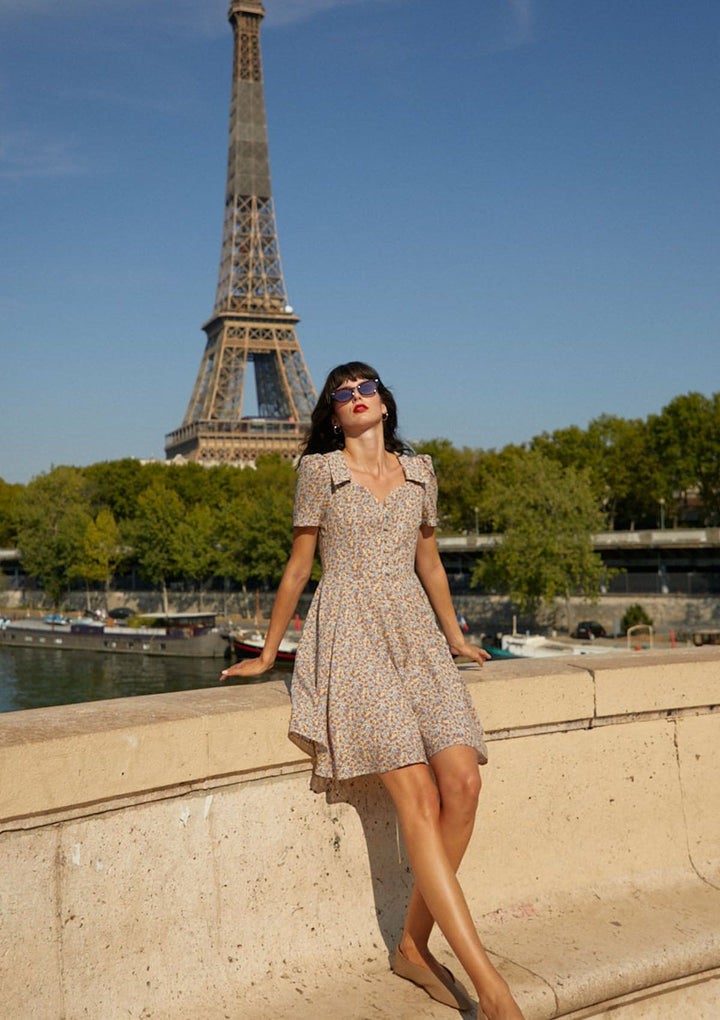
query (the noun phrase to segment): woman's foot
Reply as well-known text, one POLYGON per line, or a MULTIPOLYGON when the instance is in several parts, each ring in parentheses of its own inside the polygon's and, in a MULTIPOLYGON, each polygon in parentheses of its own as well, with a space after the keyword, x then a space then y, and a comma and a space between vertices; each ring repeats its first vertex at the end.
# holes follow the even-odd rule
POLYGON ((405 950, 398 945, 393 964, 393 971, 397 975, 411 981, 423 989, 433 999, 458 1010, 464 1011, 472 1007, 473 1003, 463 986, 448 969, 442 966, 427 949, 423 955, 413 948, 405 950))
POLYGON ((524 1020, 523 1014, 514 999, 507 984, 498 974, 497 981, 493 982, 493 988, 483 988, 483 994, 479 996, 479 1005, 480 1009, 488 1020, 524 1020))

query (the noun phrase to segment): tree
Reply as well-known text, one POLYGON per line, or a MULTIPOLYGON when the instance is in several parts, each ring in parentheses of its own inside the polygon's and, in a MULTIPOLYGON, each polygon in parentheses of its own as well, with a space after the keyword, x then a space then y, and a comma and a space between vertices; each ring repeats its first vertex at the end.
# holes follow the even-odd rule
POLYGON ((637 525, 654 526, 657 520, 659 502, 664 493, 664 481, 662 469, 651 441, 647 424, 639 419, 626 419, 607 415, 603 415, 589 423, 588 430, 590 461, 597 483, 597 489, 610 520, 611 527, 634 529, 637 525))
POLYGON ((84 580, 86 584, 95 583, 103 584, 105 589, 105 608, 107 609, 108 593, 115 572, 123 557, 123 550, 120 530, 112 513, 107 509, 101 509, 95 518, 88 521, 85 530, 80 558, 72 569, 71 574, 84 580))
POLYGON ((226 575, 244 585, 251 581, 266 584, 276 583, 280 580, 292 546, 292 517, 295 482, 295 473, 291 464, 276 455, 258 458, 256 471, 243 471, 243 492, 230 502, 223 512, 223 545, 226 575))
POLYGON ((476 508, 479 504, 480 483, 479 476, 483 452, 465 447, 459 450, 447 439, 431 439, 415 444, 416 452, 431 455, 438 482, 438 505, 441 529, 445 531, 474 531, 480 524, 476 508))
POLYGON ((222 514, 217 508, 199 504, 190 508, 184 518, 179 522, 177 533, 177 565, 180 573, 198 584, 200 589, 200 605, 202 610, 202 601, 205 588, 213 578, 221 574, 224 565, 221 542, 222 524, 222 514))
POLYGON ((119 525, 134 516, 137 508, 137 500, 143 490, 147 488, 151 480, 146 469, 139 461, 132 458, 125 458, 117 461, 100 462, 85 468, 83 472, 87 481, 89 494, 96 511, 102 508, 110 510, 119 525))
POLYGON ((678 513, 687 500, 688 493, 695 489, 700 498, 706 524, 720 518, 720 392, 709 398, 695 391, 673 399, 660 413, 648 419, 653 443, 666 478, 665 498, 676 503, 678 513))
POLYGON ((130 531, 140 573, 153 584, 161 587, 164 611, 168 613, 167 580, 179 572, 181 565, 182 522, 185 515, 185 508, 179 496, 157 479, 138 497, 137 510, 130 531))
POLYGON ((52 601, 53 607, 57 608, 67 587, 76 574, 77 566, 83 555, 84 536, 91 517, 87 487, 82 472, 74 467, 59 467, 34 479, 27 485, 18 502, 18 544, 25 572, 39 581, 52 601))
POLYGON ((19 484, 10 484, 0 478, 0 548, 14 548, 17 542, 17 509, 24 487, 19 484))
POLYGON ((593 454, 596 452, 595 445, 587 432, 576 425, 572 425, 549 433, 545 432, 533 438, 530 444, 530 449, 556 460, 565 468, 572 466, 576 467, 589 464, 594 466, 593 454))
POLYGON ((656 455, 650 440, 646 423, 639 419, 629 420, 603 414, 590 422, 586 430, 573 426, 535 437, 529 447, 555 460, 564 467, 586 467, 599 503, 608 515, 610 527, 633 528, 640 523, 653 524, 657 515, 658 501, 662 494, 663 481, 656 455))
POLYGON ((604 521, 586 469, 564 468, 554 460, 536 451, 518 451, 504 462, 502 473, 495 475, 492 484, 483 495, 484 511, 493 521, 493 530, 503 536, 498 545, 484 556, 473 573, 473 583, 506 592, 522 611, 534 611, 542 602, 551 603, 560 595, 566 599, 569 626, 569 597, 577 591, 595 598, 604 575, 602 560, 593 550, 592 534, 603 529, 604 521))
POLYGON ((240 573, 245 574, 245 580, 252 580, 265 584, 277 584, 281 578, 292 547, 292 500, 285 494, 269 488, 261 497, 246 505, 243 516, 243 525, 238 537, 237 550, 238 562, 241 566, 240 573))

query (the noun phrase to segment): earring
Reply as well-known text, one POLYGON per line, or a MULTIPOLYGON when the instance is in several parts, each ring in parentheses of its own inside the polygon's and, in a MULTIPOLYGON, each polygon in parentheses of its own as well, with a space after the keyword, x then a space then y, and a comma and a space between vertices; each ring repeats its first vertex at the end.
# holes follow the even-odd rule
POLYGON ((342 430, 339 425, 336 423, 332 426, 335 436, 339 436, 342 435, 342 430))
POLYGON ((385 421, 388 419, 388 413, 386 410, 382 415, 382 420, 385 421))

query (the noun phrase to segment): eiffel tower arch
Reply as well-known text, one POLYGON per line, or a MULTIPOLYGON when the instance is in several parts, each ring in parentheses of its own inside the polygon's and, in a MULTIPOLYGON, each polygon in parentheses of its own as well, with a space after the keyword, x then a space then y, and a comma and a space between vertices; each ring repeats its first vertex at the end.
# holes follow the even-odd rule
POLYGON ((208 339, 182 425, 166 436, 165 450, 168 460, 178 456, 210 465, 222 463, 252 464, 260 453, 278 452, 289 459, 297 455, 317 397, 294 330, 299 320, 288 303, 280 260, 271 187, 260 44, 260 24, 265 12, 261 0, 231 0, 228 15, 234 38, 226 197, 219 276, 212 316, 203 327, 208 339), (254 372, 257 414, 242 415, 249 362, 254 372))

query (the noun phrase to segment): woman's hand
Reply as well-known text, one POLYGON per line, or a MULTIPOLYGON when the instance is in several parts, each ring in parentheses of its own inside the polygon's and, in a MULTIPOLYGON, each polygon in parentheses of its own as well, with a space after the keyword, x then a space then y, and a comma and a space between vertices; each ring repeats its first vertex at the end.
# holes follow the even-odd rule
POLYGON ((450 643, 451 655, 470 659, 475 662, 481 667, 485 661, 490 660, 491 656, 485 649, 469 643, 464 638, 459 641, 450 643))
POLYGON ((220 677, 220 683, 234 676, 246 677, 251 677, 258 676, 270 670, 274 664, 274 657, 271 661, 262 654, 255 658, 242 659, 222 671, 220 677))

